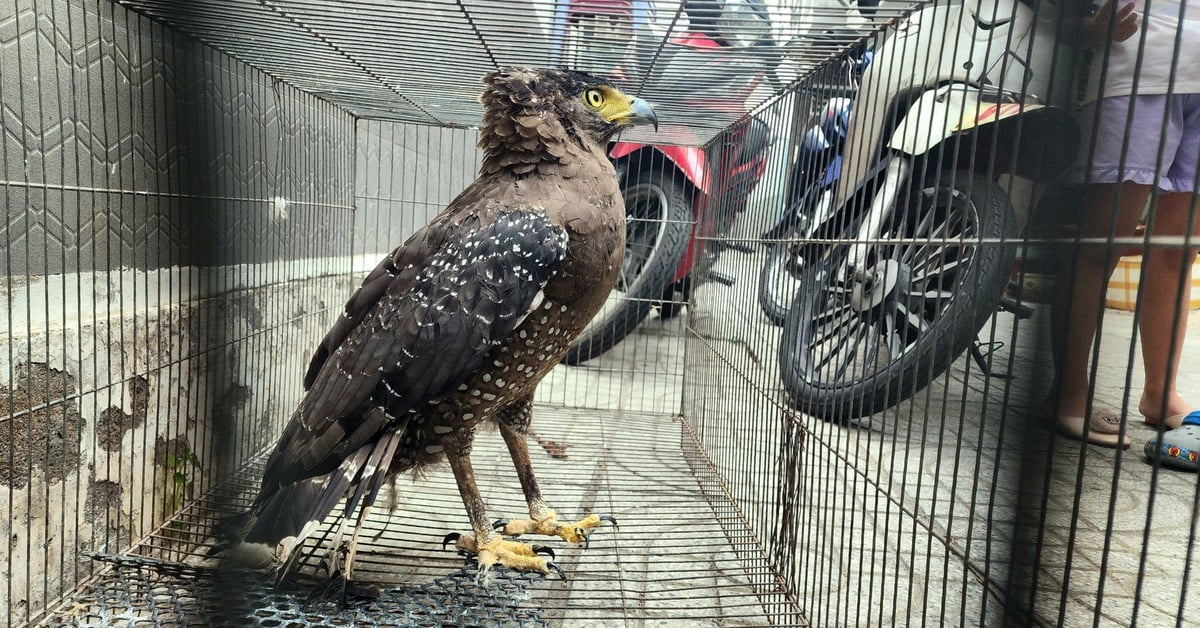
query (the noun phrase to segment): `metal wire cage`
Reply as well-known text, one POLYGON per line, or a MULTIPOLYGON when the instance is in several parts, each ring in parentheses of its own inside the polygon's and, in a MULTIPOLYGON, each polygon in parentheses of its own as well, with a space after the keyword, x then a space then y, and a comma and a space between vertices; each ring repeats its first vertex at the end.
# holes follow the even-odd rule
MULTIPOLYGON (((1080 8, 1056 3, 914 3, 615 1, 0 0, 1 175, 6 219, 0 226, 5 331, 0 337, 0 544, 0 616, 15 625, 543 625, 681 623, 764 625, 1179 623, 1200 611, 1186 581, 1196 564, 1196 478, 1142 463, 1054 435, 1041 408, 1053 371, 1051 310, 1039 287, 1070 285, 1073 240, 1051 221, 1077 193, 1061 186, 1059 153, 1074 153, 1080 62, 1073 39, 1080 8), (379 595, 354 609, 322 604, 308 595, 325 570, 319 550, 302 560, 298 582, 279 586, 261 573, 224 569, 209 556, 217 518, 250 503, 268 451, 302 395, 301 377, 311 351, 364 273, 466 188, 478 170, 479 77, 503 65, 564 66, 600 73, 656 104, 663 127, 624 134, 612 152, 625 189, 633 267, 604 310, 608 321, 538 388, 533 456, 547 493, 561 512, 612 512, 621 528, 597 532, 586 549, 557 548, 564 581, 505 572, 484 583, 440 540, 468 523, 447 469, 396 482, 364 531, 357 578, 379 595), (888 162, 884 129, 930 149, 888 162), (913 122, 923 110, 958 124, 948 142, 913 122), (870 203, 890 193, 899 211, 878 215, 870 203), (967 103, 955 80, 985 95, 967 103), (690 172, 673 148, 699 157, 690 172)), ((1127 407, 1133 357, 1116 313, 1097 348, 1092 383, 1101 402, 1127 407)), ((472 458, 494 514, 521 514, 521 491, 498 439, 482 434, 472 458)), ((331 526, 310 542, 318 549, 334 534, 331 526)), ((1138 439, 1162 434, 1127 426, 1138 439)))

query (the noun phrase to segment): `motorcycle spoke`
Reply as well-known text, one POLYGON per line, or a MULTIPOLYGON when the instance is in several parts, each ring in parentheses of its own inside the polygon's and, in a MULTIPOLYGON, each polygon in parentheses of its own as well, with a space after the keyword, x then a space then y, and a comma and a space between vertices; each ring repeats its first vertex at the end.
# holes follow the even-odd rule
MULTIPOLYGON (((915 252, 920 250, 924 243, 906 243, 895 246, 898 254, 893 258, 903 264, 911 264, 915 252)), ((934 220, 934 213, 930 210, 921 217, 916 227, 913 228, 913 235, 912 239, 916 240, 923 239, 921 234, 929 225, 930 221, 934 220)), ((907 232, 903 225, 892 233, 903 235, 907 232)))
MULTIPOLYGON (((845 353, 846 357, 835 370, 834 377, 834 381, 843 381, 849 368, 854 361, 853 359, 858 353, 854 350, 863 343, 864 339, 870 340, 870 326, 863 325, 858 328, 853 342, 845 353)), ((868 346, 867 356, 873 355, 877 356, 877 342, 874 351, 868 346)), ((865 363, 869 364, 874 361, 874 357, 868 357, 865 363)))
POLYGON ((833 308, 830 308, 813 319, 813 325, 821 325, 828 322, 832 322, 834 318, 850 310, 852 305, 848 302, 844 302, 833 308))
POLYGON ((913 269, 913 274, 910 281, 917 282, 925 281, 932 275, 937 275, 954 270, 961 266, 965 265, 969 258, 965 259, 961 257, 959 258, 946 261, 933 269, 929 268, 931 260, 927 260, 927 263, 913 269))
POLYGON ((816 335, 813 340, 810 346, 815 349, 836 335, 840 336, 840 332, 855 322, 855 318, 852 313, 839 321, 830 321, 830 328, 816 335))
POLYGON ((898 358, 906 352, 906 347, 900 334, 895 316, 886 316, 884 319, 884 326, 885 338, 887 338, 890 355, 893 360, 898 358))
MULTIPOLYGON (((879 333, 868 333, 865 339, 866 343, 864 353, 863 365, 867 366, 873 366, 878 362, 882 337, 879 333)), ((873 331, 877 332, 880 331, 877 327, 873 331)))
MULTIPOLYGON (((831 344, 816 363, 813 369, 814 373, 821 373, 826 371, 828 366, 832 365, 834 372, 833 380, 836 381, 843 376, 852 360, 854 353, 846 350, 848 341, 851 349, 857 346, 861 340, 865 326, 854 324, 856 318, 852 316, 837 326, 837 331, 848 329, 849 333, 839 334, 836 342, 831 344), (837 362, 833 361, 840 356, 845 356, 837 362)), ((821 341, 819 344, 828 344, 821 341)), ((827 333, 825 337, 830 337, 827 333)))
POLYGON ((953 297, 955 293, 952 290, 936 289, 928 289, 923 292, 915 293, 909 293, 928 300, 949 299, 953 297))
MULTIPOLYGON (((970 201, 961 197, 956 193, 948 200, 951 205, 945 206, 943 211, 939 211, 937 193, 927 192, 924 195, 927 206, 922 208, 922 218, 913 230, 910 238, 915 241, 923 241, 906 245, 901 261, 911 264, 920 250, 924 247, 939 242, 947 243, 938 249, 943 249, 952 242, 970 237, 969 230, 965 220, 963 204, 969 205, 970 201)), ((923 255, 927 260, 931 255, 923 255)))
POLYGON ((834 295, 849 295, 852 291, 852 287, 843 285, 839 283, 823 287, 823 289, 827 292, 834 295))
POLYGON ((929 329, 930 325, 918 312, 911 311, 904 303, 897 303, 896 306, 898 312, 903 315, 905 321, 911 329, 915 330, 919 334, 923 334, 929 329))

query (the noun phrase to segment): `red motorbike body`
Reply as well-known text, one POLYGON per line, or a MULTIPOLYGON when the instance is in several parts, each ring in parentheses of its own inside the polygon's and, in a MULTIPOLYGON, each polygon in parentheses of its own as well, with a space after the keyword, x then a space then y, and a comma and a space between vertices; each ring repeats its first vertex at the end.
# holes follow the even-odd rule
MULTIPOLYGON (((745 208, 747 199, 765 171, 768 140, 751 137, 754 119, 747 117, 724 134, 724 142, 718 154, 714 155, 715 164, 709 164, 709 156, 703 148, 695 146, 655 145, 626 142, 616 142, 608 153, 612 159, 619 160, 647 148, 659 153, 689 181, 693 188, 693 215, 695 223, 686 252, 675 273, 674 282, 682 281, 692 272, 698 252, 702 250, 697 244, 728 230, 737 214, 745 208), (746 151, 748 143, 756 141, 762 146, 746 151)), ((761 76, 747 87, 746 93, 715 101, 695 101, 694 106, 720 112, 745 112, 745 97, 757 84, 761 76)), ((716 40, 702 33, 689 33, 673 42, 693 48, 721 48, 716 40)))

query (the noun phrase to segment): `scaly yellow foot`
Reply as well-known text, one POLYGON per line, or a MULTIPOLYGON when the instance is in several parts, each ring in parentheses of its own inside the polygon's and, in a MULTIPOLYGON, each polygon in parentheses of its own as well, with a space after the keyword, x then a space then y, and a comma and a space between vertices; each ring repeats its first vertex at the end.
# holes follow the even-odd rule
POLYGON ((499 565, 520 571, 535 571, 545 574, 555 571, 565 578, 565 574, 553 561, 555 555, 552 549, 519 542, 505 540, 495 535, 490 541, 480 545, 474 536, 449 533, 443 540, 443 547, 451 541, 455 541, 456 549, 464 555, 474 555, 479 563, 481 576, 494 566, 499 565), (544 558, 542 554, 548 555, 550 559, 544 558))
POLYGON ((494 523, 494 528, 506 536, 519 536, 523 534, 536 534, 550 536, 557 536, 570 543, 587 545, 591 531, 600 526, 605 520, 616 526, 616 521, 611 515, 599 515, 593 514, 577 522, 571 523, 566 523, 558 521, 553 511, 548 511, 547 515, 535 520, 524 519, 514 520, 499 520, 494 523))

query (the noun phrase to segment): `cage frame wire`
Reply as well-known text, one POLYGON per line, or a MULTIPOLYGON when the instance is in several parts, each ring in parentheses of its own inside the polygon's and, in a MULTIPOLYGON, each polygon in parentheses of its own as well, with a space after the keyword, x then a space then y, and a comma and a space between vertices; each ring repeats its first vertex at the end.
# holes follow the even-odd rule
MULTIPOLYGON (((1063 565, 1063 578, 1059 579, 1056 562, 1043 563, 1041 553, 1057 538, 1046 530, 1052 512, 1050 496, 1056 484, 1050 474, 1033 479, 1038 465, 1023 466, 1020 481, 1030 491, 1020 495, 1019 505, 1031 506, 1026 513, 1020 510, 1008 539, 994 533, 993 525, 1010 523, 995 514, 1002 505, 993 495, 980 504, 980 492, 995 490, 1001 483, 1001 446, 1021 438, 1027 417, 1020 415, 1022 391, 1010 384, 980 377, 980 369, 970 361, 950 366, 944 377, 914 397, 913 403, 882 412, 884 419, 907 427, 864 436, 812 422, 784 402, 776 385, 764 380, 761 375, 762 362, 772 357, 738 336, 753 331, 749 323, 737 318, 719 319, 716 323, 703 317, 723 315, 709 294, 688 298, 688 313, 679 358, 683 361, 676 384, 682 390, 677 409, 670 412, 679 424, 679 449, 704 501, 719 523, 720 534, 728 541, 768 622, 833 622, 930 619, 930 608, 916 608, 914 598, 933 599, 940 590, 942 604, 950 602, 962 605, 944 610, 945 615, 932 612, 943 619, 953 612, 959 622, 966 622, 976 609, 968 609, 971 579, 982 580, 982 601, 977 611, 980 622, 1003 612, 1035 622, 1048 622, 1056 615, 1060 622, 1066 617, 1070 592, 1064 581, 1080 570, 1072 571, 1073 561, 1084 554, 1071 546, 1063 565), (893 561, 901 576, 907 576, 907 590, 905 592, 911 603, 902 607, 899 578, 884 579, 878 583, 871 574, 867 591, 882 593, 891 588, 891 616, 885 601, 875 607, 852 604, 850 587, 835 588, 832 593, 820 590, 821 586, 844 578, 860 577, 859 584, 864 575, 853 570, 847 575, 838 561, 857 561, 860 570, 869 559, 869 566, 877 567, 877 553, 882 553, 884 564, 893 561), (752 445, 766 445, 763 449, 730 455, 726 449, 728 433, 723 433, 719 422, 725 412, 720 403, 744 403, 759 406, 765 402, 765 411, 761 411, 755 425, 766 424, 773 430, 746 441, 752 445), (885 502, 883 508, 857 520, 859 523, 872 517, 882 517, 885 528, 895 523, 895 534, 888 530, 882 542, 863 526, 838 538, 829 532, 842 522, 825 513, 851 507, 864 494, 874 495, 876 503, 885 502), (972 443, 982 450, 987 439, 996 437, 996 456, 989 479, 981 482, 978 476, 986 471, 982 454, 972 459, 959 453, 916 451, 912 443, 954 434, 956 444, 972 443), (1058 603, 1053 609, 1038 598, 1036 586, 1040 575, 1063 587, 1057 591, 1058 603), (727 401, 715 400, 702 394, 705 388, 730 376, 739 383, 726 391, 727 401), (766 488, 751 486, 755 471, 767 469, 774 477, 784 476, 777 487, 766 488), (978 429, 975 435, 969 433, 976 429, 964 419, 974 409, 987 418, 985 424, 998 432, 978 429), (870 555, 865 552, 854 554, 837 544, 847 539, 870 545, 870 555), (952 508, 964 491, 969 504, 964 525, 958 519, 963 516, 952 508), (931 461, 936 473, 949 472, 953 478, 944 487, 937 476, 921 473, 931 461), (863 460, 877 454, 893 455, 889 465, 871 465, 863 460), (1036 553, 1031 557, 1018 539, 1036 538, 1036 553), (957 560, 963 566, 960 584, 951 577, 951 562, 957 560), (706 378, 708 361, 721 364, 724 373, 706 378), (983 566, 969 559, 980 552, 969 544, 983 541, 983 566), (1012 550, 1001 570, 993 564, 993 557, 1012 550), (940 582, 921 572, 921 560, 926 560, 925 569, 941 572, 940 582), (780 532, 763 533, 763 526, 777 521, 783 522, 780 532), (744 469, 731 474, 729 461, 750 463, 744 469), (932 420, 918 415, 924 410, 942 408, 932 420), (762 490, 777 498, 774 503, 760 504, 762 490), (895 483, 899 476, 899 492, 888 492, 883 483, 895 483), (932 505, 929 513, 921 500, 932 492, 932 505), (837 462, 835 468, 817 469, 821 463, 837 462), (951 510, 938 510, 939 504, 950 502, 951 510), (976 508, 985 508, 986 514, 980 520, 976 508), (1033 524, 1019 518, 1033 515, 1033 524), (961 464, 971 470, 965 478, 961 464), (730 347, 742 343, 736 354, 730 347), (765 415, 772 413, 778 415, 773 421, 765 415), (965 546, 952 541, 965 538, 965 546), (936 544, 946 551, 934 552, 936 544), (950 419, 957 413, 957 426, 950 419), (831 488, 843 490, 829 494, 831 488)), ((23 197, 26 205, 39 196, 45 212, 52 195, 63 195, 63 212, 70 210, 67 194, 76 195, 73 209, 81 216, 84 202, 77 199, 84 195, 116 199, 119 215, 128 211, 132 217, 151 213, 150 199, 160 199, 169 211, 182 212, 185 199, 205 203, 225 202, 235 207, 239 204, 269 201, 268 189, 279 189, 279 178, 284 170, 283 159, 295 160, 292 171, 305 171, 311 179, 313 166, 319 159, 302 150, 284 150, 284 118, 296 123, 315 102, 336 113, 349 123, 348 159, 349 176, 334 177, 348 186, 328 191, 332 197, 344 192, 350 201, 339 209, 352 212, 346 236, 351 259, 342 258, 328 263, 340 269, 327 275, 341 289, 352 286, 358 262, 353 258, 366 249, 368 225, 358 232, 360 210, 368 200, 402 207, 405 201, 381 195, 372 199, 359 194, 360 175, 369 178, 371 174, 362 170, 361 154, 363 136, 369 136, 374 124, 389 125, 392 134, 399 128, 406 133, 409 125, 419 125, 417 128, 457 129, 464 132, 458 137, 467 144, 471 132, 471 124, 435 116, 402 93, 401 85, 378 72, 374 81, 430 118, 422 122, 403 118, 403 113, 373 107, 393 97, 372 100, 370 93, 337 103, 335 87, 325 91, 303 88, 264 67, 273 61, 265 55, 258 61, 244 49, 238 49, 238 33, 231 33, 224 42, 211 31, 174 24, 168 15, 155 18, 136 9, 149 11, 164 4, 157 0, 95 0, 83 9, 84 40, 93 21, 96 31, 96 43, 119 52, 118 40, 122 36, 125 50, 137 50, 145 58, 147 54, 143 48, 150 47, 149 61, 160 63, 171 56, 190 76, 205 78, 202 95, 212 96, 206 89, 215 83, 217 97, 221 90, 237 91, 239 73, 258 73, 267 78, 253 87, 261 97, 266 89, 273 92, 276 113, 275 128, 278 135, 274 181, 255 180, 256 188, 244 195, 195 195, 193 185, 203 189, 205 183, 192 181, 182 169, 167 175, 175 181, 166 184, 166 190, 139 190, 137 173, 114 167, 116 185, 55 185, 37 181, 2 181, 5 194, 23 197), (147 46, 141 44, 144 31, 130 24, 148 25, 148 32, 161 34, 147 46), (104 20, 105 7, 109 10, 109 21, 104 20), (281 89, 291 95, 284 100, 281 89), (86 9, 95 6, 95 14, 86 9), (362 107, 356 115, 354 107, 362 107)), ((790 43, 780 43, 780 57, 788 56, 806 71, 772 90, 730 123, 719 128, 701 143, 707 155, 719 164, 722 144, 733 126, 766 112, 789 118, 786 143, 790 149, 796 145, 809 111, 802 115, 801 109, 814 110, 828 85, 812 85, 827 65, 835 60, 850 43, 837 47, 837 38, 829 47, 813 46, 812 52, 788 50, 790 43)), ((113 397, 118 401, 112 406, 123 413, 126 408, 136 408, 140 389, 136 379, 165 371, 168 381, 172 381, 173 373, 186 371, 183 361, 172 360, 154 365, 149 346, 144 357, 135 352, 127 359, 123 352, 118 361, 120 376, 89 388, 81 383, 79 391, 55 395, 55 378, 72 376, 51 366, 49 341, 39 387, 47 402, 33 405, 6 419, 32 418, 43 412, 46 416, 61 414, 62 421, 74 420, 69 414, 74 400, 84 404, 91 397, 91 416, 99 416, 102 394, 111 403, 113 397)), ((202 2, 199 11, 218 11, 218 18, 239 15, 239 7, 250 7, 274 15, 325 44, 353 64, 355 56, 339 48, 335 38, 344 36, 348 27, 331 13, 322 18, 318 2, 263 2, 225 5, 202 2), (317 21, 306 23, 304 9, 317 21), (321 38, 324 31, 330 34, 328 41, 321 38)), ((200 143, 201 152, 230 157, 231 163, 253 161, 256 156, 248 142, 230 148, 231 134, 223 131, 224 123, 215 116, 202 116, 194 120, 184 117, 180 132, 184 144, 196 135, 212 137, 200 143)), ((286 316, 286 302, 268 302, 277 318, 284 315, 279 324, 207 346, 195 357, 203 363, 224 355, 239 344, 264 343, 270 349, 268 333, 282 329, 294 337, 304 334, 303 324, 293 330, 292 322, 307 320, 311 324, 324 310, 309 312, 293 319, 286 316)), ((484 55, 494 68, 506 54, 518 57, 529 49, 491 47, 485 34, 491 26, 485 18, 490 15, 476 0, 458 0, 437 6, 456 11, 465 18, 484 55)), ((230 454, 219 443, 220 433, 245 434, 249 417, 245 414, 218 419, 231 421, 235 429, 216 429, 213 441, 217 445, 205 452, 205 466, 220 477, 236 481, 236 470, 227 470, 222 477, 222 465, 217 461, 225 452, 249 464, 269 444, 237 442, 243 446, 230 454)), ((231 274, 203 274, 167 275, 167 295, 174 300, 177 283, 199 293, 208 290, 220 295, 231 295, 237 291, 238 277, 231 274)), ((1018 352, 1028 350, 1016 324, 1009 327, 995 318, 985 327, 987 338, 1007 337, 1007 370, 1014 371, 1020 365, 1030 364, 1036 369, 1038 361, 1018 352)), ((140 505, 123 516, 133 530, 135 516, 142 516, 147 501, 153 505, 161 501, 165 508, 172 495, 167 489, 159 490, 158 475, 165 472, 148 456, 139 461, 154 488, 148 497, 143 493, 131 504, 140 505)), ((1090 538, 1093 531, 1083 529, 1078 517, 1086 509, 1077 492, 1093 466, 1085 449, 1078 455, 1078 465, 1073 469, 1077 494, 1071 506, 1068 539, 1090 538)), ((1112 538, 1105 538, 1100 558, 1100 579, 1093 593, 1097 597, 1094 606, 1085 610, 1099 621, 1110 605, 1102 607, 1110 598, 1105 596, 1105 574, 1110 572, 1110 562, 1121 565, 1121 557, 1111 552, 1112 538)), ((1118 479, 1140 476, 1117 458, 1104 521, 1104 531, 1111 532, 1121 518, 1115 509, 1121 494, 1118 489, 1118 479)), ((132 316, 159 307, 152 297, 152 278, 147 273, 128 280, 132 286, 132 316)), ((320 211, 339 208, 306 198, 289 200, 288 206, 300 212, 299 224, 308 232, 321 225, 320 211)), ((152 254, 132 247, 127 250, 118 234, 115 256, 117 268, 106 266, 100 272, 110 283, 115 275, 118 285, 125 285, 124 261, 136 260, 140 254, 148 257, 152 254)), ((653 67, 665 50, 684 7, 678 7, 657 42, 650 67, 633 83, 642 87, 652 84, 653 67)), ((230 400, 224 391, 208 385, 201 394, 186 394, 186 408, 215 410, 230 400)), ((772 240, 741 233, 701 234, 696 241, 702 245, 770 244, 772 240)), ((1136 591, 1141 592, 1151 576, 1150 526, 1146 524, 1137 561, 1136 591)), ((169 535, 169 526, 192 505, 199 504, 201 496, 190 499, 161 524, 154 525, 133 546, 169 535)), ((109 326, 104 329, 109 342, 125 345, 127 332, 130 344, 147 335, 140 326, 120 326, 116 331, 109 326)), ((453 136, 425 134, 425 154, 455 152, 453 136)), ((292 272, 275 262, 250 271, 262 282, 264 275, 271 286, 292 272)), ((235 187, 229 169, 220 167, 207 174, 211 181, 206 184, 215 190, 226 191, 235 187)), ((79 564, 66 565, 67 542, 61 541, 58 547, 60 580, 64 570, 74 570, 80 587, 101 577, 98 573, 78 579, 79 564)), ((591 374, 621 375, 631 368, 618 360, 599 359, 591 374)), ((253 242, 234 239, 230 251, 210 253, 220 259, 222 255, 241 260, 252 253, 253 242)), ((1050 241, 1023 231, 1020 238, 984 242, 994 246, 1028 246, 1050 241)), ((894 14, 885 12, 871 33, 872 37, 894 26, 899 18, 916 5, 911 3, 894 14)), ((556 393, 538 407, 551 414, 569 411, 569 401, 563 392, 561 398, 556 393)), ((218 233, 239 222, 235 212, 218 212, 218 223, 203 228, 218 233)), ((122 111, 119 103, 112 105, 112 112, 119 120, 111 125, 135 127, 138 113, 122 111)), ((99 84, 111 83, 128 70, 113 66, 100 65, 99 84)), ((38 46, 16 45, 19 65, 23 51, 34 56, 38 75, 41 76, 42 58, 38 46)), ((1178 488, 1181 485, 1169 476, 1162 476, 1156 467, 1150 476, 1151 485, 1178 488)), ((109 103, 101 98, 99 104, 102 132, 108 132, 109 103)), ((35 359, 32 327, 24 340, 30 369, 35 359)), ((117 477, 124 477, 126 465, 131 475, 138 463, 117 458, 117 477)), ((190 252, 156 248, 153 255, 186 258, 190 252)), ((272 400, 254 397, 254 411, 270 412, 272 400)), ((790 166, 784 165, 775 169, 784 176, 766 185, 787 185, 790 166)), ((703 220, 708 213, 726 210, 718 204, 702 206, 696 219, 703 220)), ((213 320, 222 320, 218 311, 199 311, 197 315, 210 325, 213 320)), ((166 425, 165 439, 184 433, 186 425, 166 425)), ((1133 602, 1133 618, 1151 609, 1140 598, 1133 602)), ((15 380, 19 365, 15 364, 11 334, 7 356, 15 380)), ((1176 607, 1183 618, 1187 605, 1185 583, 1176 607)), ((15 384, 1 397, 11 408, 17 395, 15 384)), ((12 246, 7 247, 4 264, 12 281, 12 246)), ((45 287, 44 319, 51 320, 49 300, 51 287, 45 287)), ((223 482, 213 482, 199 496, 216 495, 223 482)), ((154 385, 155 404, 162 404, 166 386, 154 385)), ((0 172, 9 172, 8 151, 0 153, 0 172)), ((833 11, 813 10, 814 22, 837 14, 833 11)), ((662 378, 659 362, 640 372, 662 378)), ((92 489, 80 480, 73 489, 77 497, 92 489)), ((1058 6, 1058 21, 1070 20, 1068 6, 1058 6)), ((27 561, 33 560, 33 535, 26 537, 27 561)), ((58 101, 59 118, 65 118, 64 107, 76 109, 80 104, 72 100, 69 107, 58 101)), ((65 14, 68 25, 77 24, 71 17, 76 7, 68 2, 65 14)), ((36 94, 36 110, 43 111, 45 93, 40 90, 36 94)), ((376 160, 376 178, 386 177, 382 158, 376 160)), ((427 171, 426 178, 443 178, 442 167, 449 162, 438 161, 437 176, 427 171)), ((1187 535, 1189 554, 1197 541, 1194 529, 1187 535)), ((153 434, 141 432, 141 446, 145 451, 153 434)), ((55 19, 63 2, 53 2, 48 12, 55 19)), ((42 572, 42 588, 49 590, 50 572, 42 572)), ((38 277, 24 266, 24 279, 28 283, 38 277)), ((169 314, 165 324, 168 334, 175 328, 175 321, 169 314)), ((59 170, 66 170, 68 157, 64 151, 60 157, 59 170)), ((864 244, 896 243, 895 238, 866 241, 864 244)), ((1144 523, 1152 524, 1153 494, 1144 523)), ((75 284, 76 300, 82 301, 83 283, 75 284)), ((82 342, 75 349, 78 362, 84 362, 82 342)), ((376 157, 382 157, 384 142, 381 130, 376 157)), ((56 83, 62 81, 60 65, 53 65, 56 83)), ((20 91, 20 111, 26 111, 25 90, 20 91)), ((1057 441, 1052 441, 1053 453, 1060 454, 1064 446, 1057 441)), ((71 287, 65 282, 60 286, 64 302, 71 287)), ((41 162, 41 175, 44 180, 50 168, 45 161, 41 162)), ((277 198, 304 197, 304 191, 286 194, 277 198)), ((1092 367, 1093 386, 1097 380, 1098 358, 1092 367)), ((375 211, 375 231, 385 212, 375 211)), ((271 131, 268 122, 259 129, 265 138, 271 131)), ((988 161, 996 162, 996 146, 992 145, 988 161)), ((48 459, 54 446, 46 439, 45 454, 48 459)), ((49 505, 52 491, 47 483, 44 501, 49 505)), ((29 443, 35 443, 32 421, 29 422, 29 443)), ((10 309, 7 316, 10 328, 14 326, 14 312, 10 309)), ((46 137, 38 138, 39 149, 46 151, 46 137)), ((68 249, 62 250, 63 268, 67 268, 68 249)), ((1132 375, 1125 373, 1123 385, 1130 388, 1132 375)), ((58 497, 60 507, 65 508, 67 492, 58 497)), ((1111 248, 1122 240, 1111 236, 1107 243, 1111 248)), ((24 240, 27 259, 30 255, 31 239, 24 240)), ((98 353, 92 355, 93 370, 101 360, 98 353)), ((270 362, 266 352, 260 353, 259 363, 270 362)), ((105 243, 111 246, 114 236, 106 231, 105 243)), ((272 47, 290 35, 281 32, 272 47)), ((232 300, 218 304, 221 307, 236 307, 232 300)), ((10 465, 15 455, 12 447, 7 448, 10 465)), ((91 119, 93 103, 88 101, 85 107, 91 119)), ((44 259, 49 255, 49 239, 45 240, 44 259)), ((394 158, 396 144, 393 140, 388 153, 394 158)), ((413 98, 428 96, 424 91, 413 92, 413 98)), ((82 246, 75 252, 80 263, 83 257, 82 246)), ((69 330, 64 322, 61 336, 65 339, 69 330)), ((74 428, 80 435, 84 429, 82 421, 74 428)), ((92 444, 92 458, 95 459, 99 446, 92 444)), ((370 163, 370 141, 364 151, 370 163)), ((681 141, 682 135, 670 136, 669 141, 681 141)), ((32 299, 26 301, 27 309, 36 307, 32 299)), ((258 155, 271 169, 267 155, 258 155)), ((366 7, 370 2, 355 2, 355 6, 366 7)), ((34 318, 26 311, 27 326, 34 318)), ((176 109, 186 109, 186 104, 176 103, 176 109)), ((297 189, 302 189, 306 182, 298 180, 297 189)), ((360 63, 364 72, 370 74, 371 69, 360 63)), ((103 530, 105 539, 111 534, 107 527, 103 530)), ((922 244, 921 238, 914 238, 912 244, 922 244)), ((157 341, 162 348, 163 336, 159 334, 157 341)), ((630 140, 641 141, 643 136, 633 136, 630 140)), ((395 172, 394 161, 386 170, 395 172)), ((12 598, 13 584, 6 586, 12 598)), ((4 236, 12 243, 11 231, 4 236)), ((406 135, 400 151, 407 147, 406 135)), ((80 146, 75 147, 77 164, 80 146)), ((11 485, 7 489, 12 496, 15 490, 11 485)), ((438 201, 427 202, 436 209, 438 201)), ((436 43, 419 43, 432 48, 436 43)), ((126 299, 120 298, 119 306, 123 307, 126 299)), ((164 111, 170 108, 163 98, 164 111)), ((1031 203, 1035 191, 1028 192, 1031 203)), ((28 225, 32 220, 28 215, 24 219, 28 225)), ((82 339, 82 328, 75 332, 82 339)), ((408 10, 408 5, 400 6, 401 11, 408 10)), ((85 70, 89 82, 94 78, 85 70)), ((458 152, 470 152, 459 146, 458 152)), ((1149 236, 1140 241, 1149 244, 1149 236)), ((835 244, 842 241, 835 239, 828 243, 835 244)), ((48 335, 59 331, 47 329, 48 335)), ((516 18, 500 24, 511 24, 516 18)), ((1127 355, 1132 356, 1132 343, 1127 355)), ((413 179, 420 177, 414 170, 413 179)))

